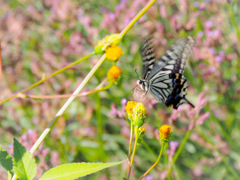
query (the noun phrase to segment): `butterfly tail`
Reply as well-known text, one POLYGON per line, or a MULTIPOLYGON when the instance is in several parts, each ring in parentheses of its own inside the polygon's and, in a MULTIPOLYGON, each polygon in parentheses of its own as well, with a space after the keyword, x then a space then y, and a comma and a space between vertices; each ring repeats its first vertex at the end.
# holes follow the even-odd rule
POLYGON ((193 108, 195 108, 195 107, 190 101, 185 98, 183 99, 187 102, 184 102, 188 104, 193 108))
POLYGON ((176 105, 173 105, 174 110, 175 109, 179 109, 178 108, 180 105, 185 103, 188 104, 193 108, 195 108, 195 106, 189 101, 184 97, 180 100, 182 101, 176 105))

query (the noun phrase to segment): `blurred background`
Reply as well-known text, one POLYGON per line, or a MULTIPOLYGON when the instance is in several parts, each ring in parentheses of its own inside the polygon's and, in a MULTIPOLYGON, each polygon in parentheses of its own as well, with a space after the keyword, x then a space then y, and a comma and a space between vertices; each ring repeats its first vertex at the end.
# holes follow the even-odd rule
MULTIPOLYGON (((186 105, 182 105, 177 111, 156 102, 151 96, 146 100, 148 116, 145 125, 146 131, 143 140, 136 153, 135 164, 133 176, 140 177, 155 161, 161 146, 158 140, 158 129, 160 125, 167 124, 172 126, 173 133, 169 149, 157 167, 145 179, 165 179, 168 165, 178 146, 182 141, 187 131, 191 129, 191 134, 173 169, 172 179, 236 179, 236 175, 240 175, 240 127, 239 123, 240 115, 240 80, 239 63, 240 43, 239 24, 240 14, 239 9, 240 1, 208 0, 197 1, 189 0, 182 0, 178 1, 162 0, 155 3, 147 12, 131 29, 124 38, 120 45, 125 53, 117 64, 122 69, 122 75, 118 84, 105 91, 84 97, 76 98, 34 155, 38 164, 38 172, 37 179, 48 169, 60 164, 75 162, 111 162, 125 159, 128 149, 130 129, 124 110, 127 100, 131 99, 131 92, 135 88, 138 77, 134 70, 141 74, 141 63, 140 50, 143 33, 149 33, 153 36, 156 56, 160 57, 169 46, 177 39, 191 35, 196 39, 197 43, 189 60, 185 72, 185 76, 188 80, 188 99, 197 107, 193 109, 186 105)), ((29 0, 0 0, 0 36, 2 52, 2 73, 0 99, 8 97, 13 93, 25 88, 38 81, 45 75, 49 75, 59 69, 92 52, 98 40, 111 33, 119 33, 143 7, 147 4, 147 0, 105 0, 99 1, 91 0, 87 1, 81 0, 29 0)), ((47 126, 67 99, 40 100, 25 98, 14 98, 0 106, 0 144, 11 153, 14 136, 29 150, 39 136, 47 126)), ((55 95, 72 93, 101 56, 95 56, 50 79, 27 93, 34 95, 55 95)), ((126 176, 127 163, 84 177, 88 179, 121 179, 126 176)), ((93 90, 106 76, 108 70, 112 63, 106 61, 86 86, 83 91, 93 90)), ((7 174, 0 166, 0 179, 7 179, 7 174)))

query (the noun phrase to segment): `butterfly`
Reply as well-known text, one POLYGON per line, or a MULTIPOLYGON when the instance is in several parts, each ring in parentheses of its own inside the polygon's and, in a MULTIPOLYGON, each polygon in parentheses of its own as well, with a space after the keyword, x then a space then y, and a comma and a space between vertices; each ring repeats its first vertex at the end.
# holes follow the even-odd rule
POLYGON ((185 67, 185 65, 195 44, 195 40, 190 36, 184 39, 180 39, 173 44, 165 53, 161 58, 156 61, 154 56, 153 47, 151 43, 151 39, 147 39, 143 45, 141 53, 143 62, 142 73, 143 77, 136 82, 140 87, 143 90, 147 93, 150 90, 154 97, 160 102, 164 102, 166 106, 171 107, 177 109, 181 104, 186 103, 194 108, 194 105, 186 99, 187 90, 188 84, 187 86, 187 81, 183 74, 185 67))

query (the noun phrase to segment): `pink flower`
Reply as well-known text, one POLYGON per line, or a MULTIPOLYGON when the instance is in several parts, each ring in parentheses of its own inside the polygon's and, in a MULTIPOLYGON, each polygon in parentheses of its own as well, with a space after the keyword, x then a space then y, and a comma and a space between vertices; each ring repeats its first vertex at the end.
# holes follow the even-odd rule
POLYGON ((210 21, 206 21, 204 25, 205 32, 206 31, 210 31, 212 29, 213 25, 214 24, 210 21))
POLYGON ((167 18, 168 16, 167 9, 165 5, 160 5, 160 16, 164 18, 167 18))
POLYGON ((205 97, 204 99, 205 92, 204 92, 200 93, 200 94, 198 98, 198 101, 195 107, 195 113, 198 114, 199 114, 200 110, 206 105, 208 101, 208 97, 205 97))
POLYGON ((110 114, 115 117, 118 117, 118 112, 117 105, 113 103, 112 105, 111 103, 111 109, 110 114))
POLYGON ((151 175, 150 174, 146 175, 143 179, 144 180, 154 180, 154 177, 151 175))
POLYGON ((51 157, 50 161, 53 166, 56 166, 60 164, 60 157, 58 152, 56 151, 52 151, 51 156, 51 157))
POLYGON ((207 112, 206 113, 202 115, 197 119, 196 124, 196 125, 200 125, 203 124, 206 119, 209 118, 210 114, 211 113, 207 112))
POLYGON ((223 60, 221 56, 217 56, 216 55, 215 60, 217 63, 221 63, 223 60))

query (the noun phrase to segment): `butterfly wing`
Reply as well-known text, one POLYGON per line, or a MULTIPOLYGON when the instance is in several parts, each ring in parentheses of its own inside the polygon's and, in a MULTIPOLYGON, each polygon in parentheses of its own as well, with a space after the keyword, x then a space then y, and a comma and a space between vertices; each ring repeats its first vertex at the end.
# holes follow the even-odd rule
POLYGON ((152 70, 147 78, 149 83, 150 91, 158 101, 163 102, 168 106, 173 106, 173 108, 177 109, 179 105, 184 104, 182 103, 187 103, 194 107, 185 97, 187 93, 187 81, 182 74, 184 71, 186 62, 195 43, 194 39, 191 37, 187 37, 186 39, 182 39, 175 42, 171 47, 153 66, 152 70))
POLYGON ((151 39, 149 38, 147 39, 146 39, 142 47, 141 51, 142 61, 143 61, 142 68, 142 75, 143 75, 142 79, 147 79, 152 69, 155 62, 155 60, 153 48, 151 41, 151 39))
POLYGON ((171 76, 173 79, 173 89, 171 93, 168 97, 166 101, 165 102, 166 106, 170 107, 171 106, 175 109, 176 109, 182 104, 186 103, 193 107, 194 109, 194 105, 186 99, 187 91, 187 86, 188 88, 187 81, 183 75, 178 75, 178 77, 176 77, 177 73, 174 77, 172 76, 171 76))
POLYGON ((160 102, 165 102, 169 96, 172 92, 173 86, 173 80, 170 76, 169 74, 166 74, 162 75, 157 78, 153 79, 152 84, 151 82, 150 90, 154 97, 160 102))
POLYGON ((177 41, 173 44, 169 50, 167 50, 165 54, 158 60, 157 60, 152 69, 148 77, 148 81, 149 80, 157 78, 163 74, 177 73, 182 74, 184 71, 186 62, 190 55, 192 49, 195 43, 194 39, 190 36, 185 39, 181 39, 177 41))

